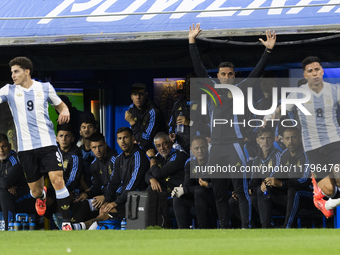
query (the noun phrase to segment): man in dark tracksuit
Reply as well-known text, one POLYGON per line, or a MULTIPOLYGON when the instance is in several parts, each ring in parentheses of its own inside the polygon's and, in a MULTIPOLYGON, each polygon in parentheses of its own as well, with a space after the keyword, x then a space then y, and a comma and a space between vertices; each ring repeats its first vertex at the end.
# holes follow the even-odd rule
POLYGON ((181 147, 180 150, 172 148, 173 143, 167 133, 161 132, 156 134, 154 141, 158 153, 153 149, 147 150, 147 155, 150 159, 149 169, 145 176, 145 181, 150 185, 148 189, 159 192, 166 192, 170 193, 176 187, 180 186, 180 184, 183 184, 184 178, 184 165, 189 156, 181 147))
MULTIPOLYGON (((59 149, 60 149, 63 159, 64 172, 63 176, 64 176, 65 185, 69 192, 71 200, 71 204, 74 199, 75 195, 78 195, 75 190, 78 186, 83 170, 83 160, 82 153, 78 147, 74 143, 73 127, 69 123, 61 125, 57 125, 57 136, 56 136, 59 149)), ((47 210, 44 217, 50 218, 53 213, 57 212, 57 206, 55 192, 51 186, 47 191, 47 210)))
POLYGON ((96 157, 91 165, 92 185, 89 190, 80 194, 79 198, 75 200, 73 221, 78 222, 82 221, 86 221, 98 215, 97 209, 101 207, 104 202, 105 198, 104 196, 107 191, 107 187, 109 183, 110 177, 115 171, 115 162, 117 155, 116 151, 108 146, 103 135, 99 133, 92 135, 90 139, 91 141, 91 149, 94 153, 96 157))
MULTIPOLYGON (((225 119, 234 121, 234 126, 226 125, 218 125, 215 127, 211 126, 211 143, 212 145, 209 156, 208 165, 211 166, 217 165, 224 166, 234 166, 239 170, 242 165, 246 167, 246 162, 243 150, 245 127, 239 125, 245 118, 245 116, 237 115, 233 115, 233 98, 231 92, 225 89, 217 89, 222 102, 222 106, 215 107, 212 103, 212 114, 211 119, 225 119)), ((238 199, 242 222, 242 228, 249 228, 251 207, 248 191, 246 176, 242 176, 229 173, 227 178, 212 179, 213 186, 220 226, 222 228, 229 228, 229 213, 228 196, 227 192, 229 184, 232 183, 238 199)), ((189 40, 189 48, 191 57, 196 75, 200 78, 210 78, 200 58, 195 39, 201 31, 199 23, 192 30, 190 27, 189 40)), ((276 40, 276 36, 270 32, 266 32, 267 37, 267 41, 260 40, 266 48, 260 60, 254 69, 247 78, 253 78, 260 77, 267 63, 276 40)), ((219 65, 219 71, 217 76, 221 84, 230 84, 235 76, 234 67, 232 63, 228 62, 224 62, 219 65)), ((244 95, 247 95, 247 90, 252 84, 250 79, 235 85, 241 89, 244 95)))
POLYGON ((212 184, 208 178, 201 179, 205 176, 203 171, 197 171, 196 167, 198 166, 205 167, 208 159, 208 144, 205 137, 196 137, 192 137, 191 150, 194 156, 194 157, 188 159, 185 164, 185 179, 182 187, 175 187, 172 193, 174 208, 177 224, 179 228, 188 228, 191 224, 189 219, 190 215, 189 213, 193 207, 195 207, 198 226, 198 228, 204 229, 212 227, 211 222, 211 216, 216 216, 216 209, 215 200, 213 195, 212 184), (213 215, 209 214, 209 209, 213 215))
POLYGON ((137 83, 132 85, 131 92, 131 98, 133 101, 128 110, 125 114, 125 119, 130 123, 134 138, 138 143, 143 150, 146 151, 149 149, 154 148, 153 144, 152 144, 155 134, 161 131, 166 132, 167 129, 164 117, 162 112, 157 105, 152 102, 147 96, 146 87, 143 83, 137 83))
POLYGON ((286 208, 285 221, 283 227, 290 228, 294 222, 298 210, 301 206, 310 209, 314 209, 312 201, 313 197, 313 193, 311 189, 311 180, 309 177, 310 172, 309 161, 302 145, 300 131, 295 127, 289 127, 284 130, 283 135, 283 141, 287 149, 282 153, 280 163, 281 161, 281 166, 286 167, 286 169, 290 169, 290 171, 281 171, 273 174, 273 176, 265 179, 267 185, 272 187, 272 190, 276 189, 285 191, 286 196, 281 199, 280 200, 286 203, 286 208))
POLYGON ((91 173, 90 166, 95 157, 94 153, 92 152, 90 144, 91 144, 90 138, 93 134, 97 132, 95 119, 93 114, 92 113, 84 112, 81 116, 81 123, 79 132, 82 138, 82 145, 79 147, 82 153, 83 158, 84 170, 81 178, 80 185, 82 190, 84 191, 88 189, 92 185, 91 178, 91 173))
MULTIPOLYGON (((252 174, 251 179, 249 183, 249 187, 251 190, 251 200, 252 204, 260 216, 262 228, 271 228, 271 198, 274 197, 274 192, 279 199, 279 195, 284 196, 284 193, 270 188, 266 186, 265 178, 270 177, 271 174, 270 169, 275 170, 280 163, 280 158, 281 152, 274 147, 273 143, 275 140, 274 132, 273 128, 266 127, 258 130, 256 140, 260 148, 258 155, 253 161, 252 170, 252 174)), ((285 206, 285 203, 281 203, 282 206, 285 206)))
POLYGON ((13 151, 6 135, 4 134, 0 134, 0 204, 4 219, 5 223, 5 230, 8 230, 8 216, 10 211, 14 220, 15 213, 20 212, 31 213, 35 213, 35 199, 32 198, 30 194, 30 190, 27 184, 22 167, 19 163, 16 152, 13 151))
POLYGON ((121 219, 125 217, 125 204, 127 200, 127 193, 130 191, 140 190, 139 191, 145 190, 147 186, 144 180, 145 173, 148 169, 149 163, 144 151, 139 148, 139 146, 133 143, 134 139, 131 128, 123 127, 118 129, 116 134, 117 138, 117 143, 123 152, 116 158, 115 165, 115 170, 111 177, 107 192, 105 194, 105 201, 101 209, 112 214, 116 213, 117 217, 121 219))

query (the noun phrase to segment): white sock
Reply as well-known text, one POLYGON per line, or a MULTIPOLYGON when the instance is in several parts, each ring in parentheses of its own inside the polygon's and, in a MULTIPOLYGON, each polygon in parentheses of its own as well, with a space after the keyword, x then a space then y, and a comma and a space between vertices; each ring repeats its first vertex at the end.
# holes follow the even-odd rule
POLYGON ((96 229, 98 225, 96 221, 89 227, 88 231, 89 230, 96 230, 96 229))
MULTIPOLYGON (((43 188, 42 195, 41 194, 42 198, 41 197, 37 197, 40 199, 44 200, 46 198, 46 194, 44 189, 43 188)), ((37 199, 38 198, 34 197, 31 190, 30 189, 30 194, 33 198, 37 199)))
POLYGON ((325 204, 325 206, 326 210, 330 210, 336 208, 339 204, 340 206, 340 198, 335 199, 329 198, 329 199, 325 204))

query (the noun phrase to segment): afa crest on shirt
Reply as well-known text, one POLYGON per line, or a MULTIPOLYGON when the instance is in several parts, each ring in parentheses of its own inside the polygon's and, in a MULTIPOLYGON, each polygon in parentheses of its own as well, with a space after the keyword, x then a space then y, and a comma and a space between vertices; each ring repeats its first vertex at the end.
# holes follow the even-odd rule
POLYGON ((42 98, 43 96, 42 92, 38 92, 36 95, 37 97, 42 98))
POLYGON ((326 98, 326 104, 331 105, 332 105, 332 101, 329 97, 327 100, 326 98))
POLYGON ((67 168, 69 161, 67 159, 63 161, 63 165, 64 169, 68 169, 67 168))
POLYGON ((110 165, 109 164, 108 169, 109 175, 113 174, 112 173, 112 169, 110 165))
POLYGON ((182 107, 180 107, 176 110, 179 111, 183 110, 182 109, 182 107))
POLYGON ((198 106, 197 104, 193 104, 191 109, 194 111, 196 111, 198 106))
POLYGON ((148 117, 146 115, 143 119, 143 121, 142 125, 145 126, 148 120, 148 117))
POLYGON ((268 164, 268 167, 270 167, 274 164, 273 163, 271 158, 268 164))

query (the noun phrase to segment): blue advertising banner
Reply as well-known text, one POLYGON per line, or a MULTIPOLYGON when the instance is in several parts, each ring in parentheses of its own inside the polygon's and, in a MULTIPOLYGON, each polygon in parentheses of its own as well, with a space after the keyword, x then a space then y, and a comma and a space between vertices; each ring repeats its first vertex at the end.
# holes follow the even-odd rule
POLYGON ((271 28, 279 28, 291 31, 295 28, 317 29, 323 31, 331 29, 338 30, 337 26, 340 22, 340 0, 197 0, 23 0, 2 0, 0 4, 0 33, 2 42, 6 38, 50 37, 57 38, 61 36, 81 36, 85 38, 102 37, 106 35, 123 35, 127 38, 136 34, 156 34, 162 37, 166 37, 174 32, 183 32, 186 36, 189 26, 193 23, 200 23, 204 31, 215 31, 218 37, 218 31, 228 32, 232 34, 240 30, 249 30, 271 28))

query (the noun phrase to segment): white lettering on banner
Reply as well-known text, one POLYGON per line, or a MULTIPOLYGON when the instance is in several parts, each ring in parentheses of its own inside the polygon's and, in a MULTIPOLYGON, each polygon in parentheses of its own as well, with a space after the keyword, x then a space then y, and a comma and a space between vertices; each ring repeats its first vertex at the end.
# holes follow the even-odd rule
MULTIPOLYGON (((206 1, 207 0, 183 0, 181 4, 179 5, 175 11, 190 11, 192 10, 200 4, 206 1)), ((183 13, 179 14, 172 14, 170 17, 170 19, 178 19, 184 16, 185 14, 186 13, 183 13)))
MULTIPOLYGON (((259 7, 265 2, 267 1, 265 0, 255 0, 245 8, 255 8, 259 7)), ((241 11, 238 15, 239 16, 248 16, 253 12, 255 11, 253 10, 249 10, 245 11, 241 11)))
MULTIPOLYGON (((271 4, 271 7, 280 7, 285 5, 285 3, 289 0, 273 0, 271 4)), ((272 9, 268 10, 268 15, 280 15, 282 12, 282 8, 278 9, 272 9)))
MULTIPOLYGON (((319 13, 326 13, 331 11, 335 6, 325 6, 321 8, 318 12, 319 13)), ((327 3, 330 4, 339 4, 340 2, 340 0, 331 0, 327 3)), ((339 12, 340 8, 339 9, 335 12, 339 12)))
POLYGON ((85 3, 74 3, 72 7, 71 12, 80 12, 91 8, 103 1, 104 0, 91 0, 85 3))
MULTIPOLYGON (((163 11, 170 6, 179 1, 177 0, 156 0, 156 2, 151 6, 147 12, 161 12, 163 11)), ((152 18, 157 15, 155 14, 151 15, 143 15, 141 19, 142 20, 147 20, 152 18)))
MULTIPOLYGON (((179 4, 175 11, 182 11, 185 13, 175 13, 171 15, 169 19, 178 19, 184 16, 186 11, 191 11, 203 3, 209 7, 202 6, 198 7, 202 10, 208 11, 199 13, 196 17, 200 18, 209 17, 227 17, 232 16, 236 13, 238 9, 247 8, 256 8, 261 7, 266 2, 270 3, 270 7, 284 7, 289 0, 249 0, 240 2, 244 6, 230 6, 226 0, 157 0, 137 0, 133 1, 123 11, 117 12, 107 12, 107 10, 115 4, 119 9, 125 2, 124 0, 89 0, 85 2, 82 0, 64 0, 50 12, 46 15, 47 19, 42 19, 38 21, 38 24, 48 24, 52 19, 52 17, 56 17, 66 10, 72 5, 70 13, 82 12, 98 6, 91 14, 82 14, 85 15, 90 15, 86 20, 89 22, 111 22, 121 20, 129 16, 123 14, 135 13, 144 4, 147 2, 152 6, 145 12, 150 13, 160 13, 168 9, 172 12, 176 3, 179 4), (91 15, 111 15, 120 14, 119 16, 90 17, 91 15), (220 7, 224 5, 229 5, 229 7, 220 7)), ((333 10, 336 13, 340 13, 340 8, 335 9, 336 5, 340 5, 340 0, 295 0, 299 2, 294 6, 298 6, 289 9, 285 14, 298 14, 304 7, 298 7, 301 6, 308 5, 313 2, 318 2, 315 4, 320 4, 321 1, 332 5, 330 6, 324 6, 319 9, 315 8, 310 8, 317 13, 327 13, 333 10)), ((268 15, 282 15, 282 8, 276 9, 268 9, 268 15)), ((238 13, 238 16, 248 16, 257 12, 254 10, 243 10, 238 13)), ((146 14, 141 17, 141 20, 149 20, 159 14, 146 14)))
MULTIPOLYGON (((302 0, 296 4, 296 6, 305 5, 309 5, 311 2, 316 1, 317 1, 319 5, 320 1, 321 0, 302 0)), ((299 7, 301 8, 293 8, 289 10, 286 14, 297 14, 303 9, 305 8, 303 7, 299 7)))
MULTIPOLYGON (((119 14, 128 13, 132 13, 134 12, 146 2, 148 0, 137 0, 135 1, 123 11, 121 12, 117 12, 107 13, 106 10, 114 4, 117 0, 107 0, 94 11, 90 14, 92 15, 111 14, 116 14, 121 13, 119 14)), ((129 16, 106 16, 104 17, 88 17, 86 20, 90 22, 108 22, 121 20, 129 16)))
POLYGON ((196 17, 220 17, 231 16, 237 12, 235 11, 226 11, 224 10, 231 9, 239 9, 243 7, 239 6, 241 7, 236 7, 220 8, 222 4, 223 4, 228 0, 215 0, 211 5, 206 8, 206 10, 216 10, 221 9, 221 12, 207 12, 201 13, 196 17))
MULTIPOLYGON (((44 17, 54 17, 58 15, 74 2, 76 0, 64 0, 62 3, 49 13, 44 17)), ((38 22, 38 24, 45 24, 49 23, 52 19, 43 19, 38 22)))

